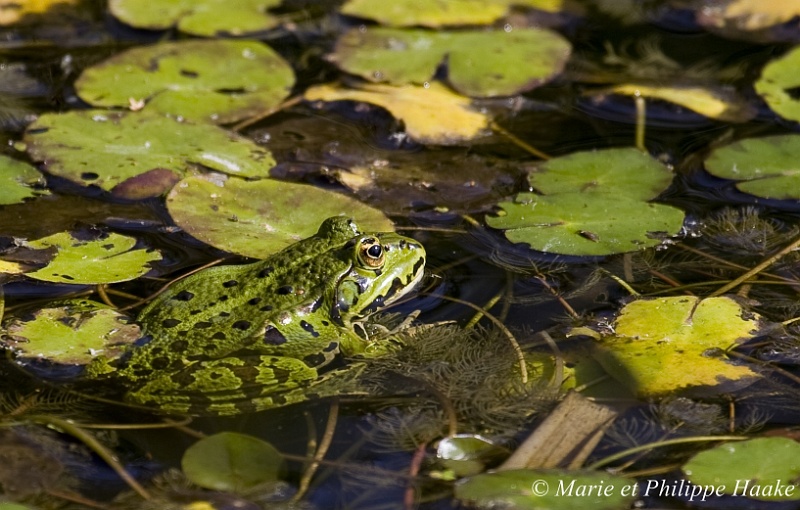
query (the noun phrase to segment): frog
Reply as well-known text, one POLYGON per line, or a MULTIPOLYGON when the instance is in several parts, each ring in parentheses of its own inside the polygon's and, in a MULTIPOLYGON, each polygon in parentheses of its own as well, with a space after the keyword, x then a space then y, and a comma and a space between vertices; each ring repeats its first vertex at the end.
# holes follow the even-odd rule
POLYGON ((137 316, 143 337, 119 359, 96 358, 86 369, 87 379, 113 378, 125 387, 124 401, 174 414, 193 415, 228 415, 259 411, 319 397, 333 396, 356 376, 350 366, 333 366, 334 359, 378 356, 390 350, 391 343, 370 338, 364 325, 368 318, 411 292, 424 277, 426 254, 422 243, 394 232, 362 233, 353 219, 337 216, 324 220, 315 234, 255 263, 209 267, 176 282, 146 306, 137 316))

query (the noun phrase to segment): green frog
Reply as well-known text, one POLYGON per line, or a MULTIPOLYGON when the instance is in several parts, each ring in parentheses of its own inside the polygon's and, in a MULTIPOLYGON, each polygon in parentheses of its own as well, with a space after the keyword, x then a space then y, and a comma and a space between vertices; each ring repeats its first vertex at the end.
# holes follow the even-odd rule
POLYGON ((337 378, 346 381, 350 376, 347 366, 319 373, 341 353, 347 356, 374 356, 387 349, 387 342, 370 340, 360 325, 370 315, 408 293, 423 278, 426 251, 418 241, 393 233, 362 233, 351 219, 335 216, 324 221, 315 235, 296 243, 260 262, 209 268, 178 281, 140 312, 138 320, 146 336, 120 360, 95 359, 85 370, 89 378, 111 377, 121 381, 128 389, 125 397, 128 402, 157 408, 170 413, 228 415, 280 406, 318 396, 337 394, 337 378))

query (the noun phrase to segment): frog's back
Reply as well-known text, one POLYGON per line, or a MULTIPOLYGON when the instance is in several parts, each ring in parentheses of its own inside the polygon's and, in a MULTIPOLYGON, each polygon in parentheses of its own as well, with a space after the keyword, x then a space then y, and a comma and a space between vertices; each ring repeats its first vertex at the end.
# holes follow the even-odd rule
MULTIPOLYGON (((141 312, 138 320, 145 326, 145 334, 151 336, 150 349, 165 349, 189 358, 195 356, 218 357, 243 348, 260 339, 275 344, 274 353, 302 356, 304 351, 315 352, 320 348, 316 345, 304 348, 302 342, 314 342, 319 338, 307 334, 297 339, 287 338, 280 332, 270 330, 270 324, 288 326, 282 322, 292 319, 302 322, 302 316, 314 313, 322 306, 326 287, 337 281, 350 268, 350 262, 337 250, 355 234, 352 228, 335 225, 332 231, 325 222, 317 235, 297 243, 262 261, 244 265, 215 267, 179 281, 141 312)), ((258 345, 259 350, 264 351, 264 345, 258 345)), ((287 332, 293 328, 280 328, 287 332)))

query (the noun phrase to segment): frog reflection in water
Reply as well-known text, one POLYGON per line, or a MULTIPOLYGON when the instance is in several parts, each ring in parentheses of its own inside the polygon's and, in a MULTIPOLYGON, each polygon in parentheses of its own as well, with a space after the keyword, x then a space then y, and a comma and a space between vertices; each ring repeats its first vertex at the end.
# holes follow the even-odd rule
POLYGON ((142 311, 138 319, 150 341, 133 349, 119 367, 99 358, 89 365, 86 375, 118 378, 129 388, 126 399, 133 403, 157 407, 168 412, 191 414, 233 414, 264 409, 301 401, 312 395, 324 396, 335 393, 335 384, 322 385, 328 390, 319 390, 318 382, 332 374, 346 377, 347 367, 320 376, 317 370, 330 363, 339 352, 351 356, 380 352, 383 346, 358 336, 354 327, 366 317, 409 292, 424 275, 425 250, 417 241, 394 233, 361 233, 352 220, 336 217, 324 221, 315 235, 294 244, 264 260, 246 265, 209 268, 177 282, 142 311))

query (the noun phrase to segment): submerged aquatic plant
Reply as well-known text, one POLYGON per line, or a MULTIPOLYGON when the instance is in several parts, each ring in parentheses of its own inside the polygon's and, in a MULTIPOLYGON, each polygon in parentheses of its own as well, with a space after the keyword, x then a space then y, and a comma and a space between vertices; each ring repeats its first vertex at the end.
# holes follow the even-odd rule
POLYGON ((787 224, 776 219, 764 216, 764 211, 757 207, 751 206, 746 206, 741 208, 727 207, 723 208, 709 216, 705 221, 701 231, 704 240, 712 248, 729 256, 764 256, 785 244, 787 240, 796 237, 800 231, 800 226, 793 224, 787 224))
MULTIPOLYGON (((369 373, 391 384, 397 384, 399 376, 407 391, 409 382, 414 382, 415 389, 423 394, 428 393, 432 402, 439 401, 445 409, 444 413, 417 410, 417 419, 445 419, 450 421, 449 430, 463 427, 471 431, 499 435, 512 435, 533 415, 547 406, 558 396, 560 382, 554 384, 543 373, 539 373, 527 383, 520 382, 517 353, 500 330, 478 327, 466 329, 450 324, 419 328, 401 333, 404 348, 388 356, 370 361, 369 373)), ((397 430, 404 434, 408 432, 407 428, 398 426, 397 430)), ((447 428, 444 422, 438 429, 447 428)))

